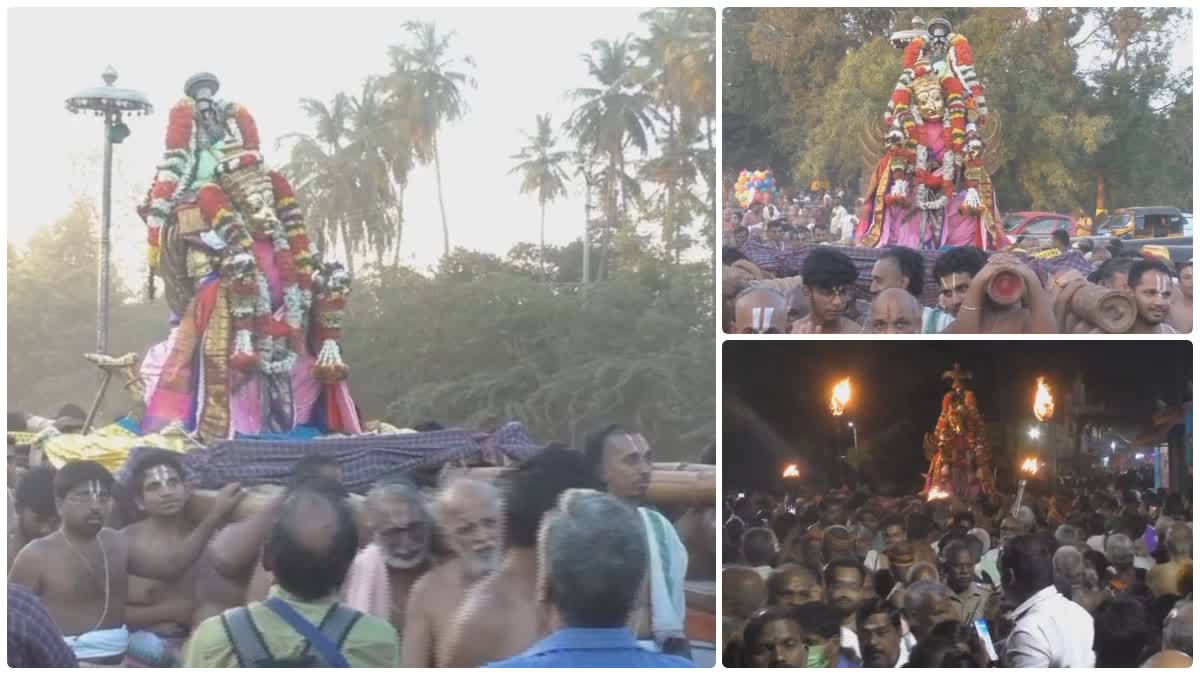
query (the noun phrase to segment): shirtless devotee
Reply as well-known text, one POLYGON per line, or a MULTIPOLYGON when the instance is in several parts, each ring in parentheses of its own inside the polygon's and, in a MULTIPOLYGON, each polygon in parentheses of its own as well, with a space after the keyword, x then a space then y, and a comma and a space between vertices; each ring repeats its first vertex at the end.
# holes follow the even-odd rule
POLYGON ((963 334, 1037 334, 1057 332, 1057 325, 1048 295, 1034 271, 1013 255, 998 253, 991 256, 986 265, 972 279, 955 321, 945 329, 944 333, 963 334), (1022 281, 1024 289, 1020 301, 1008 306, 1001 306, 990 299, 987 292, 988 287, 997 276, 1010 271, 1022 281))
POLYGON ((849 257, 837 250, 827 247, 817 247, 806 256, 802 266, 803 292, 806 303, 811 307, 811 314, 793 323, 790 332, 794 334, 827 333, 862 333, 862 326, 844 317, 855 296, 855 285, 858 275, 857 269, 849 257))
POLYGON ((969 246, 960 246, 948 250, 940 254, 936 260, 933 269, 933 275, 938 285, 939 293, 938 306, 923 309, 921 333, 930 334, 943 332, 957 317, 970 288, 971 281, 987 263, 987 256, 981 249, 969 246))
POLYGON ((1132 327, 1128 332, 1134 334, 1173 334, 1178 332, 1167 322, 1174 290, 1171 272, 1168 266, 1160 260, 1141 260, 1134 263, 1130 268, 1127 281, 1133 293, 1137 310, 1137 316, 1132 327))
POLYGON ((899 288, 888 288, 880 292, 872 302, 868 327, 871 334, 920 334, 921 324, 921 307, 918 301, 906 290, 899 288))
POLYGON ((302 485, 311 485, 321 492, 337 492, 342 498, 347 495, 340 482, 341 468, 332 458, 311 454, 298 461, 292 468, 287 490, 279 490, 247 518, 224 527, 212 538, 206 550, 206 557, 212 563, 201 567, 196 582, 196 609, 193 626, 228 609, 256 600, 264 600, 274 579, 261 563, 262 546, 268 533, 274 525, 288 493, 302 485))
POLYGON ((393 482, 376 485, 368 493, 366 503, 367 519, 372 538, 371 543, 359 551, 352 565, 343 589, 344 604, 360 611, 388 620, 404 641, 407 627, 406 611, 410 604, 411 592, 418 579, 429 571, 432 561, 434 524, 424 497, 414 484, 407 482, 393 482))
POLYGON ((876 298, 883 290, 895 288, 904 289, 915 297, 919 297, 924 290, 924 259, 918 251, 904 246, 892 246, 885 249, 872 268, 870 292, 872 298, 876 298))
POLYGON ((53 483, 55 471, 51 465, 43 465, 31 469, 22 477, 14 492, 15 526, 10 528, 8 546, 8 568, 11 572, 17 553, 29 542, 52 534, 59 526, 59 519, 54 497, 53 483))
POLYGON ((196 561, 214 530, 232 511, 242 494, 237 483, 221 489, 209 514, 177 545, 167 549, 129 538, 126 533, 103 527, 111 505, 113 478, 103 466, 90 460, 66 463, 55 475, 54 491, 62 526, 56 533, 29 543, 18 555, 10 574, 10 581, 30 588, 43 601, 81 664, 113 665, 122 661, 128 646, 129 635, 125 624, 129 574, 166 581, 176 580, 196 561))
POLYGON ((630 626, 644 648, 690 658, 690 645, 685 633, 686 608, 684 586, 688 560, 688 554, 671 521, 645 503, 653 469, 652 449, 642 434, 630 431, 619 425, 610 425, 591 437, 587 445, 587 454, 597 477, 606 487, 608 494, 618 498, 637 510, 645 529, 652 562, 630 620, 630 626))
POLYGON ((751 287, 742 291, 735 300, 735 318, 734 331, 738 334, 776 334, 786 332, 788 308, 788 301, 782 293, 772 288, 751 287))
POLYGON ((1169 313, 1168 322, 1178 333, 1190 333, 1192 329, 1192 321, 1193 263, 1191 259, 1177 266, 1178 278, 1178 286, 1172 295, 1169 313))
POLYGON ((500 532, 502 504, 499 491, 490 483, 469 479, 455 479, 441 492, 434 504, 434 517, 442 539, 455 556, 422 576, 412 588, 404 618, 401 662, 403 667, 423 668, 436 666, 437 646, 444 641, 456 611, 471 586, 496 568, 501 559, 500 532))
POLYGON ((438 663, 442 667, 476 667, 519 654, 549 633, 544 610, 539 605, 536 585, 538 564, 536 546, 542 515, 557 505, 560 493, 571 488, 598 489, 599 485, 589 464, 581 452, 565 449, 547 449, 507 472, 503 476, 504 512, 504 556, 499 569, 473 586, 458 609, 446 639, 439 647, 438 663))
MULTIPOLYGON (((131 631, 138 631, 131 635, 129 658, 148 666, 169 666, 177 661, 183 643, 194 624, 196 605, 196 580, 202 568, 212 565, 202 554, 179 578, 167 582, 130 575, 126 612, 126 621, 131 631)), ((138 508, 146 517, 122 530, 132 546, 163 551, 173 550, 181 546, 195 526, 184 512, 191 495, 177 453, 161 450, 143 454, 132 467, 129 489, 138 508)))

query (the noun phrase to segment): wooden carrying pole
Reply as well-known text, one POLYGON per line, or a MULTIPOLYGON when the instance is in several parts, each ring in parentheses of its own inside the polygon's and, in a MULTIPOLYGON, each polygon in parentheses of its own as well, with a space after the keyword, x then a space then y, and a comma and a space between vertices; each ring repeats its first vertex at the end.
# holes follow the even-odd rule
MULTIPOLYGON (((659 464, 655 464, 647 494, 647 501, 659 506, 712 506, 716 505, 717 484, 715 466, 710 465, 690 464, 680 465, 671 463, 667 466, 687 466, 688 470, 659 470, 659 464)), ((465 477, 489 481, 496 480, 505 469, 500 467, 475 467, 471 468, 449 467, 443 472, 443 482, 455 477, 465 477)))

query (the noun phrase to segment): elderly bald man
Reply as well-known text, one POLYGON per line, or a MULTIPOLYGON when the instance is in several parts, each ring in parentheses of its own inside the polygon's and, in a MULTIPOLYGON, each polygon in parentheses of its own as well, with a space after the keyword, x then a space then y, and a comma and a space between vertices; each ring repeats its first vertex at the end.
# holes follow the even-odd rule
POLYGON ((761 287, 752 287, 740 292, 735 301, 735 334, 787 333, 788 301, 782 293, 774 289, 761 287))
POLYGON ((919 303, 907 290, 900 288, 888 288, 881 291, 871 303, 870 318, 867 328, 871 334, 916 334, 921 332, 921 321, 922 309, 919 303))

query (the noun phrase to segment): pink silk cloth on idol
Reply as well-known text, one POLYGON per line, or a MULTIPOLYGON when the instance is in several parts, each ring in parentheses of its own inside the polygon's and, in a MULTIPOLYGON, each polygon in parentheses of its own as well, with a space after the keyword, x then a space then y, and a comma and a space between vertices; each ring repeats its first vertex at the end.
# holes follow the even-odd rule
MULTIPOLYGON (((194 403, 201 375, 194 372, 190 398, 157 394, 157 385, 167 358, 179 334, 179 328, 172 328, 167 339, 149 349, 141 365, 141 374, 145 381, 147 410, 143 431, 148 433, 157 431, 173 421, 186 419, 194 403)), ((264 432, 261 399, 261 379, 259 375, 249 376, 230 368, 229 383, 232 432, 240 434, 259 434, 264 432)), ((291 372, 294 425, 309 425, 323 385, 314 378, 311 371, 315 361, 306 344, 302 353, 298 353, 296 363, 291 372)), ((282 288, 278 270, 275 266, 271 242, 255 241, 253 249, 260 267, 269 280, 272 304, 277 319, 283 319, 282 288)), ((346 382, 342 381, 330 386, 329 393, 347 426, 347 433, 361 433, 362 429, 346 382)), ((187 311, 197 313, 197 303, 202 294, 199 290, 187 311)), ((204 327, 198 325, 197 332, 202 336, 204 327)))
MULTIPOLYGON (((907 207, 885 205, 880 239, 875 247, 903 246, 919 250, 970 245, 983 249, 987 248, 987 235, 980 217, 962 215, 958 209, 965 202, 966 192, 964 188, 951 195, 945 208, 945 220, 940 237, 935 241, 922 241, 929 237, 922 230, 923 211, 914 205, 907 207)), ((945 144, 942 122, 933 121, 924 123, 924 132, 929 150, 929 163, 932 168, 940 168, 945 144)), ((861 218, 855 240, 860 242, 873 221, 875 204, 873 195, 868 195, 865 207, 865 217, 861 218)), ((910 185, 908 194, 915 201, 916 186, 910 185)), ((882 178, 888 181, 887 192, 891 189, 892 178, 886 175, 882 178)), ((993 202, 993 216, 999 222, 999 214, 993 202)))

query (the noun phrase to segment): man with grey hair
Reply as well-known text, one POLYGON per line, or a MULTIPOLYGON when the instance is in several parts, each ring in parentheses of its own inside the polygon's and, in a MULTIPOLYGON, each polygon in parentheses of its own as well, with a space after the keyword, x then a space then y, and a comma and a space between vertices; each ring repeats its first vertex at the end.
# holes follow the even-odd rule
POLYGON ((642 649, 627 625, 647 574, 649 551, 640 516, 620 500, 597 491, 573 489, 563 492, 558 508, 546 514, 538 535, 538 592, 540 604, 549 608, 548 624, 552 632, 521 654, 489 665, 496 667, 528 668, 533 667, 583 668, 590 667, 690 667, 694 664, 680 657, 642 649))
POLYGON ((1162 649, 1180 651, 1192 657, 1193 649, 1192 633, 1193 619, 1192 602, 1185 601, 1177 604, 1168 616, 1164 624, 1162 642, 1162 649))
POLYGON ((367 525, 372 537, 370 544, 358 552, 352 565, 343 590, 345 604, 366 613, 388 619, 403 638, 406 624, 406 611, 411 590, 418 579, 429 570, 434 528, 431 516, 423 495, 414 484, 406 482, 378 484, 368 492, 366 502, 367 525))
POLYGON ((438 530, 447 547, 455 556, 422 576, 412 588, 405 616, 402 651, 402 667, 423 668, 437 666, 438 643, 444 640, 455 613, 470 587, 477 581, 495 569, 500 559, 501 513, 502 506, 500 492, 491 483, 459 477, 450 482, 434 501, 433 512, 438 530))
POLYGON ((1083 540, 1082 532, 1075 526, 1068 524, 1062 524, 1056 530, 1054 536, 1059 548, 1068 546, 1076 548, 1083 552, 1082 547, 1087 545, 1083 540))
POLYGON ((1135 550, 1133 542, 1126 534, 1117 533, 1109 536, 1105 542, 1105 555, 1113 569, 1114 573, 1109 581, 1109 590, 1115 594, 1123 592, 1137 581, 1136 569, 1134 564, 1135 550))
POLYGON ((950 588, 935 581, 917 581, 908 588, 904 596, 904 608, 913 636, 919 641, 923 639, 935 625, 943 621, 960 621, 960 611, 950 588))
POLYGON ((1077 591, 1081 591, 1083 585, 1084 563, 1082 554, 1072 545, 1061 545, 1053 556, 1054 586, 1065 597, 1069 598, 1082 605, 1076 597, 1077 591))

